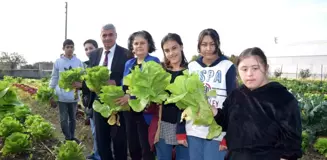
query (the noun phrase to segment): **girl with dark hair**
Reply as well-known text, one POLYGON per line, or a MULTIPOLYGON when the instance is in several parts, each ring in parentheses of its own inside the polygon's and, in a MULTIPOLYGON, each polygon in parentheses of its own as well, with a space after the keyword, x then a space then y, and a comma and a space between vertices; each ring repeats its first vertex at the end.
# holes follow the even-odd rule
POLYGON ((302 156, 301 145, 301 135, 302 129, 298 102, 295 98, 284 86, 277 82, 269 82, 268 77, 268 69, 267 58, 260 48, 255 47, 244 50, 239 57, 237 64, 238 71, 243 84, 229 95, 223 104, 224 108, 220 109, 212 108, 217 123, 221 125, 226 134, 226 139, 228 146, 229 153, 226 159, 233 160, 281 160, 279 159, 296 160, 302 156))
MULTIPOLYGON (((181 112, 175 104, 162 104, 159 109, 158 120, 150 123, 154 124, 158 124, 156 127, 155 138, 154 142, 158 160, 172 160, 172 150, 175 146, 176 160, 189 160, 188 146, 186 138, 185 123, 180 123, 181 112)), ((183 74, 183 72, 187 67, 187 61, 183 52, 183 44, 181 39, 179 35, 174 33, 170 33, 164 37, 161 42, 161 47, 163 51, 164 55, 164 66, 167 72, 168 72, 172 75, 171 83, 173 83, 176 77, 183 74)))
MULTIPOLYGON (((204 83, 205 87, 205 92, 212 90, 216 90, 216 97, 209 97, 208 102, 215 108, 222 108, 222 104, 226 98, 236 87, 236 69, 232 62, 227 59, 222 53, 220 49, 220 38, 217 32, 213 29, 205 29, 199 34, 198 41, 198 50, 200 54, 200 58, 195 61, 191 62, 188 66, 190 72, 195 72, 199 74, 200 80, 204 83)), ((186 126, 187 138, 189 146, 189 154, 191 160, 223 160, 225 155, 226 149, 223 138, 224 138, 225 132, 211 140, 205 139, 209 131, 209 127, 205 126, 193 125, 193 121, 187 121, 186 126)))
MULTIPOLYGON (((141 112, 136 112, 132 110, 129 112, 125 112, 124 116, 126 124, 126 128, 129 150, 132 160, 141 160, 143 157, 143 160, 154 160, 155 158, 154 153, 150 149, 150 145, 148 139, 148 131, 150 123, 152 116, 151 107, 149 107, 145 113, 145 111, 141 112)), ((154 42, 151 35, 147 31, 143 31, 139 31, 134 33, 129 37, 128 42, 128 48, 136 57, 129 60, 125 63, 124 77, 128 75, 133 68, 138 65, 141 69, 142 62, 153 61, 160 63, 159 58, 149 55, 156 50, 154 42)), ((126 105, 129 99, 135 97, 130 97, 129 93, 124 95, 123 97, 119 98, 116 102, 121 105, 126 105)), ((125 92, 128 90, 127 86, 123 85, 123 89, 125 92)))

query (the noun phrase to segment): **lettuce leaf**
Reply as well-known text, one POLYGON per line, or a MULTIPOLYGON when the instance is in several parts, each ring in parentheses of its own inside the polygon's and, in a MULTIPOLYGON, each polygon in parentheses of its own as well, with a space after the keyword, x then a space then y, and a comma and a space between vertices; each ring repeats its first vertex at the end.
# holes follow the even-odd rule
POLYGON ((116 114, 121 111, 129 111, 130 109, 131 108, 127 105, 123 106, 116 105, 115 100, 123 96, 124 96, 125 93, 123 91, 121 86, 115 86, 109 85, 111 86, 103 86, 99 95, 99 97, 100 101, 104 104, 102 104, 98 101, 95 101, 93 107, 94 105, 94 111, 99 112, 102 116, 106 118, 110 117, 111 118, 107 121, 110 125, 114 125, 115 124, 120 125, 119 120, 116 119, 120 117, 117 115, 116 114))
POLYGON ((161 104, 168 97, 168 93, 165 91, 166 87, 170 84, 171 75, 163 69, 161 65, 153 61, 142 62, 142 70, 140 67, 136 66, 134 70, 131 70, 131 73, 124 78, 123 81, 124 85, 129 87, 127 92, 132 96, 136 96, 136 99, 130 99, 129 104, 134 111, 139 112, 143 111, 148 104, 152 102, 161 104))
POLYGON ((106 86, 108 85, 108 81, 110 77, 110 72, 107 67, 103 66, 94 66, 96 67, 87 68, 86 71, 86 75, 84 75, 84 76, 86 83, 87 87, 91 90, 97 93, 98 94, 100 93, 101 89, 102 86, 106 86))
POLYGON ((51 98, 54 98, 55 101, 58 100, 57 94, 56 96, 55 93, 54 89, 51 88, 46 85, 43 86, 39 87, 36 94, 35 99, 39 102, 45 104, 51 103, 50 102, 51 98))
POLYGON ((75 89, 73 87, 73 82, 81 82, 83 79, 82 75, 84 74, 83 69, 79 67, 80 68, 75 68, 62 72, 60 72, 59 81, 59 87, 63 89, 67 92, 68 92, 75 89))
POLYGON ((200 125, 209 126, 209 132, 206 139, 212 139, 219 136, 221 133, 222 128, 215 122, 213 114, 211 110, 211 107, 207 100, 208 96, 216 96, 215 90, 208 92, 206 96, 205 89, 203 84, 200 80, 198 74, 194 73, 189 74, 187 70, 186 70, 183 75, 176 77, 174 83, 168 85, 167 88, 172 94, 167 98, 166 104, 172 103, 176 103, 176 105, 179 109, 184 110, 182 114, 182 119, 185 119, 186 121, 193 120, 193 125, 200 125))
POLYGON ((103 104, 99 103, 96 103, 96 105, 94 105, 94 110, 100 113, 103 117, 107 118, 112 114, 116 112, 123 111, 129 111, 129 107, 128 105, 124 106, 120 106, 115 103, 115 100, 125 95, 124 94, 124 93, 121 86, 115 86, 109 85, 111 86, 106 86, 102 87, 101 92, 99 95, 99 98, 102 103, 103 101, 103 104))
POLYGON ((3 111, 9 109, 7 108, 12 108, 14 106, 23 106, 24 104, 20 102, 16 93, 14 89, 11 85, 10 82, 4 81, 0 81, 0 111, 3 111))

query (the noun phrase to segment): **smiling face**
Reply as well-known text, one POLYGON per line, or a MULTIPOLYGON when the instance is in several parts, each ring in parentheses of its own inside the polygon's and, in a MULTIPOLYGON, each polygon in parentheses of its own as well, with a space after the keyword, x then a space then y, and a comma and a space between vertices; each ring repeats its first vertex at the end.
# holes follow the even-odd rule
POLYGON ((182 54, 183 46, 179 45, 176 41, 172 40, 169 40, 163 44, 163 49, 165 56, 171 65, 175 65, 180 66, 182 59, 182 54))
POLYGON ((101 39, 106 50, 108 50, 112 47, 113 47, 116 42, 117 36, 117 35, 114 29, 110 29, 106 30, 103 29, 101 32, 101 39))
POLYGON ((260 58, 257 56, 247 56, 242 59, 238 65, 238 71, 242 81, 245 86, 251 90, 253 90, 262 86, 268 83, 267 70, 268 72, 268 66, 263 65, 260 58))
POLYGON ((133 53, 138 57, 144 57, 148 54, 149 50, 149 46, 148 42, 144 37, 140 36, 135 36, 135 37, 132 44, 133 46, 133 53))

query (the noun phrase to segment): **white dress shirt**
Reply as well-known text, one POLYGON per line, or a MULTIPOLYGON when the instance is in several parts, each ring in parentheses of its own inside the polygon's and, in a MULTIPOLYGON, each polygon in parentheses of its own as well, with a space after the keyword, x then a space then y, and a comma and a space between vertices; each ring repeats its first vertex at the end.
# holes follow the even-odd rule
MULTIPOLYGON (((113 47, 111 47, 109 51, 111 52, 108 54, 107 66, 110 71, 111 69, 111 67, 115 51, 116 47, 116 43, 113 47)), ((105 54, 106 50, 104 48, 103 51, 99 65, 100 66, 102 66, 104 62, 106 54, 106 52, 105 54)))

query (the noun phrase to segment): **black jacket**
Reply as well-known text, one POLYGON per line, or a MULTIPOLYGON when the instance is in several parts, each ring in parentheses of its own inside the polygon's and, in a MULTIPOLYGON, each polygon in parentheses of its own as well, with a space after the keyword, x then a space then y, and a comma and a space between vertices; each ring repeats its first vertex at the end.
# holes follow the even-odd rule
POLYGON ((276 82, 272 82, 252 91, 243 85, 239 88, 234 90, 227 98, 223 104, 223 108, 218 110, 218 113, 215 117, 216 122, 223 127, 223 130, 226 131, 226 140, 231 159, 236 160, 240 159, 245 160, 249 159, 254 160, 279 160, 280 158, 284 158, 290 160, 296 159, 302 156, 301 145, 302 141, 301 137, 302 129, 299 106, 297 101, 293 95, 282 85, 276 82))

